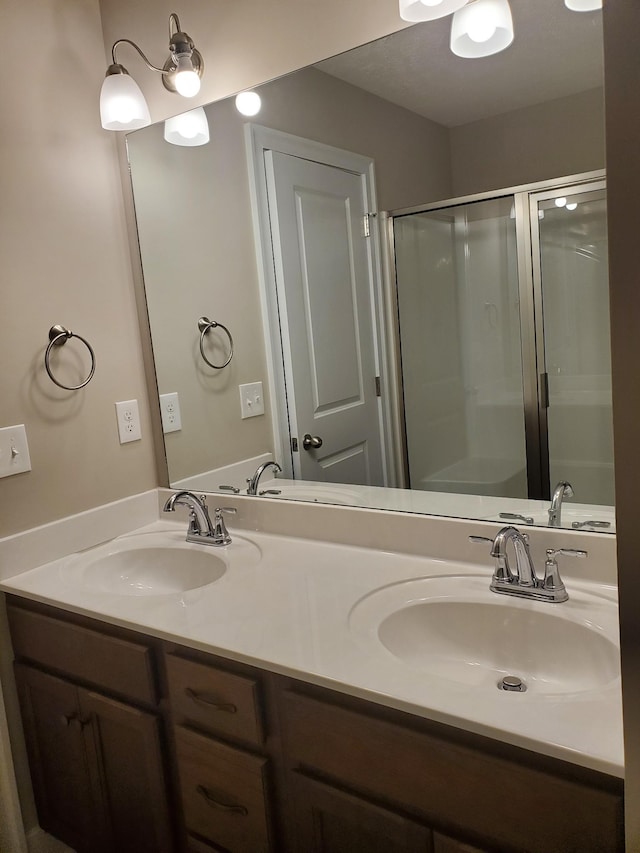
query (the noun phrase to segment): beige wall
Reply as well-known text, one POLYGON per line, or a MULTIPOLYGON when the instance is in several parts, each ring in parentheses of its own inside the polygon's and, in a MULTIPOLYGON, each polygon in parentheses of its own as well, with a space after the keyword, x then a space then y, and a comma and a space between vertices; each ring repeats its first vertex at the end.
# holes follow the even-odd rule
MULTIPOLYGON (((156 478, 127 243, 115 141, 100 128, 97 99, 103 73, 101 27, 97 0, 41 0, 37 3, 3 2, 2 28, 28 42, 30 60, 15 73, 1 75, 0 152, 2 163, 0 223, 0 255, 2 263, 0 358, 0 426, 26 424, 33 471, 0 480, 0 537, 155 486, 156 478), (59 322, 87 338, 96 350, 97 366, 94 380, 84 389, 75 393, 58 390, 45 374, 43 359, 49 328, 59 322), (144 441, 119 446, 113 402, 133 398, 139 399, 144 441)), ((70 342, 64 355, 85 357, 76 341, 70 342)))
MULTIPOLYGON (((208 145, 196 148, 168 145, 163 138, 163 122, 130 135, 128 143, 139 236, 160 393, 179 391, 183 430, 165 435, 170 483, 264 453, 274 454, 266 381, 267 377, 244 136, 247 120, 238 113, 231 98, 206 107, 212 137, 208 145), (203 314, 228 326, 234 338, 235 354, 230 366, 219 372, 206 367, 200 358, 196 320, 203 314), (262 380, 268 405, 264 417, 240 420, 238 384, 262 380)), ((451 194, 447 129, 310 67, 259 88, 264 105, 256 120, 262 125, 373 158, 380 208, 398 207, 451 194)), ((213 359, 222 362, 223 349, 215 349, 213 359)), ((209 337, 225 344, 227 339, 215 333, 209 337)))
POLYGON ((581 173, 604 168, 605 149, 604 138, 604 106, 602 88, 584 92, 453 128, 450 132, 453 182, 453 195, 459 196, 581 173))

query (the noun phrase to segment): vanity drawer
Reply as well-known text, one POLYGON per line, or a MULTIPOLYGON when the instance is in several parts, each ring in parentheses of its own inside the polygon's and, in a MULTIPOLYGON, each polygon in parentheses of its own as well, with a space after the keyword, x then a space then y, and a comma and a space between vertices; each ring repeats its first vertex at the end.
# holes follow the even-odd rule
POLYGON ((148 704, 155 704, 158 698, 153 668, 152 651, 147 645, 104 634, 94 630, 10 604, 7 608, 13 645, 16 658, 25 659, 37 664, 136 701, 148 704))
POLYGON ((260 709, 259 685, 255 680, 227 672, 210 665, 192 661, 167 652, 165 658, 170 700, 174 722, 196 725, 221 736, 228 736, 259 745, 264 742, 264 730, 260 709))
POLYGON ((313 768, 354 790, 417 813, 432 825, 489 841, 499 849, 526 850, 530 853, 602 853, 622 850, 622 797, 608 781, 600 786, 586 784, 581 769, 567 765, 567 776, 557 775, 428 733, 285 690, 283 701, 286 720, 288 760, 293 767, 313 768))
POLYGON ((176 752, 180 787, 186 830, 191 835, 199 836, 229 851, 260 853, 271 850, 267 795, 267 759, 253 755, 214 740, 178 725, 175 729, 176 752))

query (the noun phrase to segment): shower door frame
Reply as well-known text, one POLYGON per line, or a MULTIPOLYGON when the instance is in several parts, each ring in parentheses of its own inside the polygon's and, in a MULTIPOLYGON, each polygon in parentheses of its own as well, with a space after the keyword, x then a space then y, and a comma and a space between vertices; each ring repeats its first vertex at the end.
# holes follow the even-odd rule
POLYGON ((514 198, 520 319, 527 488, 529 499, 550 500, 549 452, 547 412, 548 398, 545 363, 544 342, 541 335, 536 338, 536 330, 543 329, 541 268, 538 233, 532 226, 533 218, 537 218, 537 201, 555 197, 560 189, 570 194, 606 188, 606 170, 597 170, 589 172, 495 190, 389 211, 381 218, 385 229, 382 238, 386 243, 388 256, 387 277, 388 305, 391 316, 387 325, 390 344, 389 374, 395 377, 397 438, 401 451, 404 481, 410 483, 401 354, 397 271, 395 257, 394 221, 398 218, 508 197, 514 198))

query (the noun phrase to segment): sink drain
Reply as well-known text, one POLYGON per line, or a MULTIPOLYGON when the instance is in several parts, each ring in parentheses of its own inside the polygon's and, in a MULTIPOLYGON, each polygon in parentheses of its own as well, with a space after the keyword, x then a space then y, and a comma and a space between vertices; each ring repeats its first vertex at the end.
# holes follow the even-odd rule
POLYGON ((498 688, 505 691, 514 692, 525 692, 527 688, 525 683, 518 676, 509 675, 501 679, 498 683, 498 688))

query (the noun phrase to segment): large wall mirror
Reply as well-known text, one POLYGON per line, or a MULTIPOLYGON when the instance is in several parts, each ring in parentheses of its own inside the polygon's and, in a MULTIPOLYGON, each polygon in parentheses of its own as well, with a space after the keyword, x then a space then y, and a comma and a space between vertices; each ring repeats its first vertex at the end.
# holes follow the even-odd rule
POLYGON ((279 464, 266 467, 255 490, 273 497, 613 532, 614 528, 601 12, 574 13, 560 0, 512 0, 515 40, 505 52, 480 59, 461 59, 449 52, 449 19, 420 24, 258 87, 260 112, 247 117, 230 97, 182 117, 182 130, 165 121, 128 135, 127 142, 167 464, 167 484, 202 491, 241 490, 265 461, 279 464))

